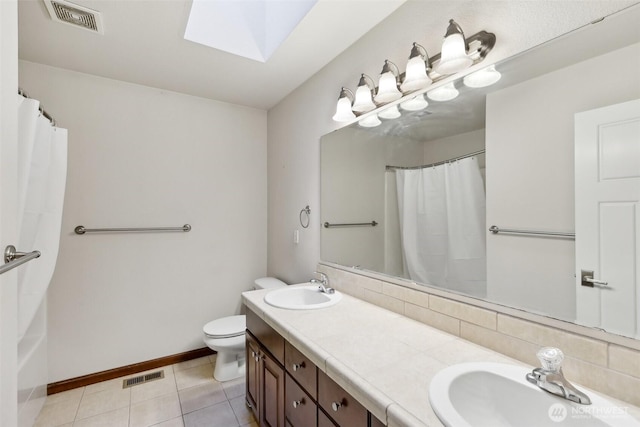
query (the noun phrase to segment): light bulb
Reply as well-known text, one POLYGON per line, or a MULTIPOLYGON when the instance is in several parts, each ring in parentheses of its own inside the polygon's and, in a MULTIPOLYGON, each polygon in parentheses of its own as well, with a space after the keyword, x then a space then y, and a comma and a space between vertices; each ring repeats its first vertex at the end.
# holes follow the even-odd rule
POLYGON ((355 100, 352 109, 355 112, 361 112, 361 113, 370 111, 376 108, 372 98, 372 85, 366 80, 371 78, 362 73, 355 95, 355 100))
POLYGON ((480 88, 489 86, 494 84, 501 79, 501 73, 495 69, 495 65, 490 66, 485 68, 468 75, 463 78, 463 82, 467 87, 476 88, 480 88))
POLYGON ((422 89, 428 87, 432 82, 431 78, 427 74, 425 63, 422 57, 418 56, 408 60, 407 67, 405 73, 405 78, 401 86, 402 92, 407 92, 422 89))
POLYGON ((419 95, 415 97, 401 103, 400 105, 402 109, 409 111, 418 111, 423 109, 427 107, 428 103, 424 97, 424 95, 419 95))
POLYGON ((467 56, 466 47, 466 42, 461 27, 451 18, 443 43, 441 53, 441 57, 435 71, 439 74, 444 75, 453 74, 463 70, 472 65, 473 60, 467 56))
POLYGON ((398 77, 399 73, 397 67, 391 62, 386 59, 380 75, 378 87, 378 91, 374 99, 378 104, 391 102, 401 98, 402 94, 398 89, 398 77))
POLYGON ((459 94, 458 90, 455 87, 453 83, 449 83, 445 85, 433 90, 428 92, 427 95, 428 98, 435 101, 448 101, 456 98, 459 94))
POLYGON ((382 123, 379 119, 376 113, 366 117, 360 120, 359 119, 359 124, 364 127, 374 127, 378 126, 382 123))
POLYGON ((393 105, 383 110, 378 113, 378 116, 385 119, 395 119, 401 117, 401 113, 398 109, 397 105, 393 105))
POLYGON ((337 103, 336 112, 333 118, 334 121, 343 122, 350 121, 356 117, 351 108, 352 108, 350 99, 346 97, 340 97, 337 103))

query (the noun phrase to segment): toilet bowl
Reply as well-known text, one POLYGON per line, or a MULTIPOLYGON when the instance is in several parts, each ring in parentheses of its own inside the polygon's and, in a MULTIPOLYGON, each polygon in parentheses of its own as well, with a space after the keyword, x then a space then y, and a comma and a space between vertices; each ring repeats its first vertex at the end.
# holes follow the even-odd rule
MULTIPOLYGON (((208 347, 217 352, 216 361, 213 375, 216 380, 221 381, 227 381, 241 377, 245 374, 246 367, 245 344, 246 315, 235 315, 217 319, 207 323, 203 328, 204 335, 203 340, 208 347)), ((271 277, 263 277, 255 280, 254 289, 266 289, 286 286, 286 283, 271 277)))

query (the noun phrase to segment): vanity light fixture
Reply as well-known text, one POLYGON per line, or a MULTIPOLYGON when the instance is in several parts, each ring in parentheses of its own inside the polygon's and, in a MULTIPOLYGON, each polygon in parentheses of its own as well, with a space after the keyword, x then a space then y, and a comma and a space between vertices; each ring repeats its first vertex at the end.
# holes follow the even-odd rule
POLYGON ((364 118, 359 120, 359 122, 360 126, 365 127, 374 127, 378 126, 382 123, 379 119, 377 114, 373 114, 368 116, 364 118))
POLYGON ((379 104, 391 102, 401 98, 403 93, 398 89, 399 85, 399 71, 396 65, 392 62, 386 59, 380 74, 378 89, 377 93, 373 100, 379 104))
POLYGON ((395 119, 400 117, 401 115, 397 105, 393 105, 379 112, 378 115, 380 118, 389 119, 395 119))
POLYGON ((375 85, 372 79, 367 75, 363 73, 359 81, 357 89, 355 94, 355 98, 352 109, 355 112, 364 113, 372 110, 376 108, 376 105, 373 101, 373 96, 375 89, 375 85))
POLYGON ((465 69, 472 65, 473 59, 467 55, 468 45, 461 27, 451 18, 445 36, 442 47, 440 60, 435 71, 441 75, 447 75, 456 73, 465 69))
POLYGON ((400 104, 401 108, 408 111, 418 111, 424 109, 429 105, 425 98, 423 94, 421 94, 409 99, 409 100, 405 101, 400 104))
MULTIPOLYGON (((441 52, 429 57, 423 46, 414 41, 405 72, 401 74, 393 62, 385 60, 377 89, 373 80, 366 74, 362 73, 354 96, 346 88, 342 88, 335 114, 332 118, 336 121, 347 122, 362 114, 375 110, 380 106, 398 100, 406 95, 407 99, 398 106, 393 106, 377 112, 380 117, 388 119, 401 117, 400 109, 414 111, 426 108, 428 104, 424 96, 425 91, 433 82, 437 82, 482 61, 495 46, 496 38, 494 34, 482 30, 466 38, 460 26, 452 18, 447 28, 441 52), (412 92, 420 92, 419 96, 411 97, 412 92)), ((464 77, 464 85, 474 88, 487 86, 499 80, 501 76, 492 66, 464 77)), ((447 101, 455 98, 460 94, 452 82, 426 93, 428 98, 437 101, 447 101)), ((377 118, 364 120, 365 124, 377 126, 377 118)))
POLYGON ((494 84, 501 79, 501 73, 496 70, 494 65, 490 65, 490 66, 480 70, 468 75, 463 78, 463 82, 467 87, 474 88, 480 88, 489 86, 494 84))
POLYGON ((333 121, 343 122, 350 121, 356 117, 352 110, 352 106, 354 99, 354 95, 348 88, 342 87, 337 104, 336 108, 336 112, 333 117, 333 121))
POLYGON ((433 82, 427 73, 430 71, 429 59, 426 50, 420 45, 414 42, 407 64, 404 79, 401 85, 401 89, 404 93, 426 88, 433 82))
POLYGON ((455 87, 454 83, 452 82, 431 91, 427 92, 427 97, 432 100, 442 102, 451 100, 455 98, 459 95, 459 91, 455 87))

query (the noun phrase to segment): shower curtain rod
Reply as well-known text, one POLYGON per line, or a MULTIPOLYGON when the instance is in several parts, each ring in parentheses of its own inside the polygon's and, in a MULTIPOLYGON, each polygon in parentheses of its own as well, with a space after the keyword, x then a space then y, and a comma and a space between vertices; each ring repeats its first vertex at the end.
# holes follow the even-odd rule
MULTIPOLYGON (((52 126, 56 127, 56 122, 54 118, 41 107, 39 107, 39 110, 43 117, 44 117, 51 122, 52 126)), ((18 94, 26 98, 33 99, 25 92, 21 89, 18 89, 18 94)))
POLYGON ((411 170, 427 168, 439 166, 441 165, 477 155, 486 153, 484 149, 478 151, 467 154, 446 160, 426 165, 414 166, 413 167, 395 166, 387 165, 386 168, 387 171, 392 170, 411 170))

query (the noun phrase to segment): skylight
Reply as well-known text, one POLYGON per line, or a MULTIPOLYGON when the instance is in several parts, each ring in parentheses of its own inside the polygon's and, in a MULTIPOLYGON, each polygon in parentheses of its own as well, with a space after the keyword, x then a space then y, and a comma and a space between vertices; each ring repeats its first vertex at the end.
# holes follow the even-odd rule
POLYGON ((318 0, 193 0, 192 6, 185 32, 184 38, 191 41, 261 62, 266 62, 307 14, 318 0))

